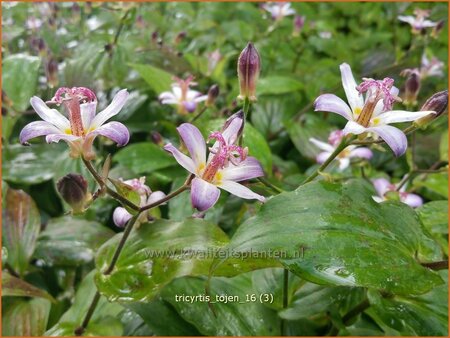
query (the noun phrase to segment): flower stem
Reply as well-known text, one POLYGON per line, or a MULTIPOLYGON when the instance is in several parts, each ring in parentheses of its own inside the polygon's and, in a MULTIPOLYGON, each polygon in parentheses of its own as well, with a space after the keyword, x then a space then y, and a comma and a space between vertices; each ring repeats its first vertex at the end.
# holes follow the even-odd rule
POLYGON ((284 190, 275 185, 265 178, 263 177, 259 177, 258 180, 259 181, 266 186, 270 188, 275 191, 275 192, 280 193, 284 192, 284 190))
POLYGON ((319 175, 320 172, 324 171, 333 160, 357 137, 353 135, 353 136, 348 137, 344 137, 339 144, 335 149, 331 155, 327 158, 325 162, 308 177, 302 182, 300 186, 310 182, 319 175))
POLYGON ((190 122, 191 123, 195 122, 198 118, 199 119, 208 108, 209 107, 205 105, 200 111, 200 112, 191 119, 190 122))

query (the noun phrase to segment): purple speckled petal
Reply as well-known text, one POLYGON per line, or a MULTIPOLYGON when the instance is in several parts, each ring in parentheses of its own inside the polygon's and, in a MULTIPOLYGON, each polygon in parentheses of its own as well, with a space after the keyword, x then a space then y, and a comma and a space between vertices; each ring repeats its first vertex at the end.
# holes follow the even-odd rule
POLYGON ((24 127, 20 133, 19 138, 21 144, 27 144, 28 140, 36 137, 41 136, 52 134, 58 134, 62 132, 59 129, 50 123, 43 121, 36 121, 28 124, 24 127))
POLYGON ((264 176, 264 173, 260 163, 256 158, 252 157, 247 157, 244 161, 240 162, 237 166, 231 164, 219 172, 222 174, 222 180, 227 181, 235 181, 237 182, 254 178, 264 176))
POLYGON ((113 121, 103 125, 94 130, 86 135, 101 135, 106 137, 116 142, 118 146, 125 146, 128 142, 130 137, 128 129, 122 123, 113 121))
POLYGON ((191 186, 191 200, 193 207, 200 211, 204 211, 212 207, 217 201, 220 195, 220 190, 214 185, 199 178, 193 178, 191 186))
POLYGON ((236 182, 230 181, 224 181, 218 186, 221 188, 238 197, 246 199, 256 199, 262 202, 265 202, 265 197, 255 193, 248 188, 241 184, 236 182))

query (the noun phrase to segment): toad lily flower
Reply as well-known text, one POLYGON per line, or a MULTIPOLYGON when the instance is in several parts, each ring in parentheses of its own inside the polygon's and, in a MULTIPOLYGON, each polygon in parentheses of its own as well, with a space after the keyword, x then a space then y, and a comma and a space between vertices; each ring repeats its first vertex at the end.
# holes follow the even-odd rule
POLYGON ((394 195, 398 195, 399 200, 404 203, 414 208, 420 207, 424 203, 421 197, 415 194, 406 192, 406 185, 397 191, 397 185, 390 183, 387 179, 383 178, 373 179, 372 181, 378 196, 371 196, 375 201, 379 203, 387 200, 390 194, 394 195))
MULTIPOLYGON (((344 135, 342 130, 337 130, 329 134, 328 143, 326 143, 313 138, 308 139, 322 151, 316 158, 317 163, 321 164, 325 162, 328 158, 334 151, 341 141, 344 135)), ((347 168, 350 164, 351 158, 362 158, 368 160, 372 158, 372 152, 369 148, 363 147, 358 147, 353 145, 345 148, 336 158, 339 163, 339 168, 341 171, 347 168)))
POLYGON ((435 22, 425 19, 429 16, 430 12, 427 10, 416 9, 414 12, 415 16, 398 16, 398 19, 403 22, 405 22, 411 25, 413 34, 419 34, 422 30, 428 28, 437 26, 437 22, 435 22))
POLYGON ((421 62, 420 73, 421 79, 425 79, 425 78, 434 76, 438 77, 442 77, 444 74, 443 70, 444 66, 444 63, 435 57, 432 57, 431 60, 429 59, 425 53, 422 55, 421 62))
POLYGON ((109 119, 118 114, 127 101, 128 93, 125 88, 117 93, 108 107, 96 115, 97 98, 93 92, 87 88, 79 87, 72 88, 62 88, 58 89, 50 103, 63 104, 66 108, 68 112, 69 120, 55 109, 51 109, 39 98, 35 96, 31 98, 30 102, 35 111, 44 120, 32 122, 25 126, 22 130, 19 137, 20 143, 26 145, 28 140, 40 136, 46 136, 47 143, 63 141, 67 142, 71 150, 70 157, 78 157, 81 155, 88 160, 95 158, 95 154, 92 148, 93 142, 96 136, 101 135, 106 137, 116 142, 118 146, 123 146, 127 144, 129 140, 129 134, 128 130, 122 123, 114 122, 104 123, 109 119))
POLYGON ((361 85, 357 86, 350 67, 346 62, 340 66, 342 82, 347 98, 349 105, 335 95, 331 94, 324 94, 318 97, 315 102, 315 111, 326 111, 336 113, 349 120, 343 131, 345 135, 350 134, 361 135, 359 134, 371 133, 377 135, 383 139, 393 151, 396 156, 400 156, 406 151, 407 145, 407 140, 405 134, 400 130, 388 124, 415 120, 427 115, 436 113, 433 111, 410 112, 401 110, 391 110, 394 102, 398 99, 398 89, 393 86, 393 79, 387 78, 380 80, 369 79, 365 78, 361 85), (367 93, 364 101, 362 93, 367 93))
POLYGON ((264 4, 261 6, 264 10, 268 11, 271 15, 273 20, 278 21, 282 19, 287 16, 292 15, 296 13, 294 9, 291 8, 291 4, 288 2, 277 2, 275 3, 270 3, 264 4))
POLYGON ((173 104, 178 106, 178 110, 180 114, 184 114, 191 113, 195 111, 198 103, 207 100, 208 96, 206 95, 202 95, 200 92, 190 89, 190 86, 194 86, 197 84, 193 80, 193 76, 189 76, 186 80, 175 78, 176 82, 172 84, 172 92, 164 92, 159 95, 159 99, 162 104, 173 104))
MULTIPOLYGON (((138 179, 137 178, 129 180, 123 181, 123 183, 129 185, 131 189, 135 191, 139 194, 140 198, 140 206, 142 207, 146 205, 151 204, 160 200, 166 196, 163 192, 159 191, 152 192, 150 188, 145 184, 145 177, 142 177, 138 179)), ((116 226, 120 227, 124 227, 128 221, 133 217, 125 208, 121 207, 117 207, 113 213, 113 220, 116 226)), ((148 219, 150 210, 146 210, 146 211, 142 213, 138 221, 142 222, 146 222, 148 219)))
POLYGON ((264 203, 265 198, 253 192, 248 188, 238 182, 262 176, 264 175, 260 163, 253 157, 247 156, 247 148, 242 148, 234 144, 238 139, 243 127, 243 117, 241 112, 232 116, 225 125, 223 132, 213 132, 208 138, 217 140, 211 149, 207 160, 206 154, 207 150, 205 140, 200 132, 194 125, 187 123, 180 125, 177 129, 191 157, 186 156, 170 143, 163 148, 172 154, 180 165, 196 176, 191 183, 191 204, 200 211, 204 211, 212 207, 217 201, 220 195, 220 188, 244 199, 256 199, 264 203))

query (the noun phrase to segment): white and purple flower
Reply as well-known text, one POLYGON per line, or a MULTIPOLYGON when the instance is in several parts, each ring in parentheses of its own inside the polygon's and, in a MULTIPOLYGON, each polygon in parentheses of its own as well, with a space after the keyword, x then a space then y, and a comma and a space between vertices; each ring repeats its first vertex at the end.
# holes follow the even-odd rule
POLYGON ((273 3, 267 3, 262 5, 261 7, 265 10, 270 13, 273 20, 278 21, 282 19, 287 16, 293 15, 297 12, 295 10, 291 8, 291 4, 288 2, 277 2, 273 3))
POLYGON ((125 104, 129 94, 125 88, 117 93, 108 107, 96 115, 97 99, 95 95, 90 89, 81 87, 76 87, 72 88, 61 88, 57 90, 54 97, 49 103, 60 105, 63 104, 68 112, 68 119, 57 110, 49 108, 46 103, 39 98, 35 96, 31 98, 30 102, 37 114, 41 117, 43 121, 35 121, 30 123, 23 128, 19 137, 20 143, 26 145, 28 140, 40 136, 46 136, 46 143, 63 141, 67 142, 71 150, 70 157, 78 157, 81 155, 88 160, 95 158, 95 154, 92 148, 93 142, 96 136, 101 135, 106 137, 116 142, 118 146, 123 146, 127 144, 130 136, 128 129, 121 123, 113 121, 105 124, 108 119, 118 114, 125 104))
POLYGON ((444 67, 444 63, 435 57, 432 57, 431 60, 429 59, 425 53, 422 55, 421 62, 420 73, 421 79, 424 79, 431 76, 442 77, 444 74, 443 69, 444 67))
MULTIPOLYGON (((344 136, 343 131, 337 130, 330 133, 327 143, 314 138, 308 139, 316 146, 323 151, 317 155, 316 159, 317 163, 321 164, 325 162, 334 151, 341 141, 344 136)), ((369 160, 373 156, 372 152, 369 148, 365 147, 359 147, 352 145, 345 148, 336 158, 339 163, 339 169, 342 171, 346 169, 350 164, 352 158, 360 158, 369 160)))
POLYGON ((408 23, 412 28, 412 32, 415 34, 419 34, 422 30, 428 28, 435 27, 438 23, 425 19, 430 16, 430 11, 428 10, 416 9, 414 11, 415 16, 397 16, 400 21, 408 23))
POLYGON ((340 66, 342 82, 347 99, 348 104, 334 94, 324 94, 318 97, 315 102, 315 111, 323 111, 332 112, 340 115, 347 119, 348 121, 343 131, 345 135, 350 134, 359 135, 369 133, 377 135, 383 139, 393 151, 396 156, 400 156, 406 151, 407 145, 407 140, 405 134, 400 130, 388 124, 402 122, 413 121, 436 112, 428 111, 412 112, 401 110, 392 110, 393 103, 399 100, 398 96, 398 89, 393 86, 394 79, 386 78, 382 80, 377 80, 364 78, 361 84, 357 86, 350 67, 348 64, 344 63, 340 66), (367 93, 364 100, 362 93, 367 93))
POLYGON ((159 99, 162 104, 166 104, 177 105, 179 113, 185 115, 183 114, 191 113, 195 111, 198 103, 207 100, 207 95, 203 95, 200 92, 190 89, 191 86, 195 86, 197 84, 193 80, 193 76, 189 76, 184 80, 175 78, 176 82, 172 84, 172 91, 163 92, 159 95, 159 99))
POLYGON ((378 196, 371 196, 375 201, 379 203, 388 200, 387 195, 390 194, 397 194, 400 201, 412 207, 412 208, 416 208, 422 206, 423 202, 422 198, 418 195, 411 193, 406 192, 406 186, 404 186, 398 190, 396 185, 391 183, 387 179, 383 178, 379 178, 372 180, 374 186, 378 196))
POLYGON ((220 195, 220 188, 243 199, 256 199, 264 203, 265 198, 257 194, 238 182, 260 177, 264 175, 261 165, 254 157, 247 156, 248 148, 241 148, 235 144, 242 132, 244 120, 241 111, 228 119, 222 132, 217 131, 210 134, 209 139, 216 139, 215 143, 209 150, 209 155, 207 159, 207 146, 205 140, 200 132, 194 125, 187 123, 180 125, 177 129, 191 157, 186 156, 170 143, 163 148, 172 154, 179 164, 195 176, 191 184, 191 201, 193 206, 200 211, 204 211, 212 207, 217 201, 220 195))
MULTIPOLYGON (((139 194, 140 198, 140 207, 156 202, 160 200, 166 196, 163 192, 159 191, 152 192, 150 188, 145 184, 145 177, 138 178, 123 181, 123 183, 131 187, 131 189, 135 191, 139 194)), ((117 227, 124 227, 128 221, 132 218, 132 214, 129 213, 125 208, 121 207, 117 207, 113 213, 113 221, 117 227)), ((141 214, 138 221, 142 222, 146 222, 148 220, 149 210, 147 210, 141 214)))

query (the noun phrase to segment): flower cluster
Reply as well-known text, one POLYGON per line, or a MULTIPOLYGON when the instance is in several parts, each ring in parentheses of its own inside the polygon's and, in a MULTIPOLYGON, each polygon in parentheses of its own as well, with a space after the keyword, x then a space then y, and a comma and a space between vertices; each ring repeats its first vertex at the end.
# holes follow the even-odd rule
POLYGON ((178 106, 178 112, 183 115, 194 112, 196 110, 198 102, 206 101, 208 97, 207 95, 203 95, 199 92, 195 90, 190 89, 191 86, 195 86, 197 84, 193 80, 193 76, 189 76, 184 80, 175 77, 176 82, 172 84, 172 92, 164 92, 159 95, 159 99, 162 104, 169 104, 178 106))
POLYGON ((402 202, 414 208, 419 207, 424 203, 421 197, 415 194, 406 192, 406 187, 404 184, 399 190, 397 185, 393 184, 384 178, 379 178, 372 181, 378 196, 372 196, 376 202, 382 202, 386 200, 396 198, 402 202))

